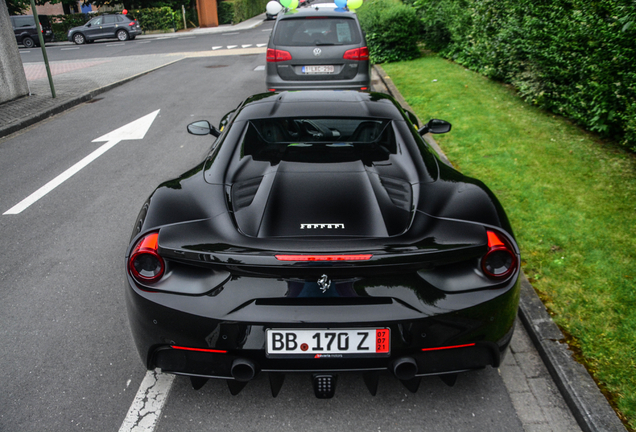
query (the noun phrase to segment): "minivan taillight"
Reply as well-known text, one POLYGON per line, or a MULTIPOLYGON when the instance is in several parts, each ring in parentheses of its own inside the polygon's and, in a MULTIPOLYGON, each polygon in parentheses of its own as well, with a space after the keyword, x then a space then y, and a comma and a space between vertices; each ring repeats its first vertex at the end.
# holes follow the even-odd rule
POLYGON ((292 55, 287 51, 269 48, 267 50, 266 58, 267 62, 278 62, 292 60, 292 55))
POLYGON ((347 60, 362 61, 369 61, 369 52, 368 47, 363 47, 361 48, 352 49, 346 51, 343 56, 343 59, 347 60))

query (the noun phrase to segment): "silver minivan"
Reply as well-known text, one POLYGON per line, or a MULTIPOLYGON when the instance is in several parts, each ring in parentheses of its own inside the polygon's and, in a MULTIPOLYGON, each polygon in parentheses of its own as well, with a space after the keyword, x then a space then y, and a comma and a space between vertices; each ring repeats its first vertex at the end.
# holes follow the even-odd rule
POLYGON ((266 86, 269 91, 319 89, 370 90, 370 72, 369 53, 365 38, 355 13, 338 8, 334 5, 311 6, 287 12, 279 15, 271 34, 267 51, 266 86))

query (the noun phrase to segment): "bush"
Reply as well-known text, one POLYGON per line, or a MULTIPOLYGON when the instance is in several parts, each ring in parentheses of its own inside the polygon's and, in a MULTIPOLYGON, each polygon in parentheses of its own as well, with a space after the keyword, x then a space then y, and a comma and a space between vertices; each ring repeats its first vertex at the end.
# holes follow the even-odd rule
POLYGON ((266 6, 269 0, 235 0, 232 2, 234 7, 233 14, 232 22, 237 23, 241 22, 260 14, 265 12, 266 6))
POLYGON ((543 108, 564 115, 590 130, 620 141, 636 152, 636 126, 633 121, 636 110, 636 27, 634 23, 636 16, 633 0, 548 0, 541 2, 519 2, 515 0, 416 0, 414 4, 418 11, 424 26, 424 41, 427 47, 489 77, 513 84, 525 99, 543 108))
POLYGON ((231 24, 234 19, 234 1, 222 1, 217 3, 217 8, 218 18, 219 24, 231 24))
POLYGON ((150 8, 138 9, 129 11, 130 14, 135 17, 144 31, 163 30, 169 30, 175 28, 177 24, 171 8, 169 7, 161 7, 159 8, 150 8))
POLYGON ((371 61, 375 63, 393 62, 412 59, 419 56, 418 43, 421 37, 421 23, 414 9, 408 6, 392 0, 367 0, 357 12, 362 29, 366 32, 366 37, 370 54, 371 61))

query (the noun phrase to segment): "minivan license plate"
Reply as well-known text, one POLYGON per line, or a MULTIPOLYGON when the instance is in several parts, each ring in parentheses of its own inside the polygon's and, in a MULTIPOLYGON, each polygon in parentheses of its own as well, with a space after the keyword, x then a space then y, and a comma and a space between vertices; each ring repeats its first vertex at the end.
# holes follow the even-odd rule
POLYGON ((301 71, 305 74, 329 74, 334 73, 335 69, 336 68, 332 65, 321 65, 317 66, 303 66, 301 71))
POLYGON ((361 355, 361 354, 386 355, 390 354, 390 330, 386 328, 376 329, 298 329, 293 330, 267 329, 267 335, 266 352, 268 356, 288 355, 310 355, 316 357, 332 356, 339 357, 350 354, 361 355))

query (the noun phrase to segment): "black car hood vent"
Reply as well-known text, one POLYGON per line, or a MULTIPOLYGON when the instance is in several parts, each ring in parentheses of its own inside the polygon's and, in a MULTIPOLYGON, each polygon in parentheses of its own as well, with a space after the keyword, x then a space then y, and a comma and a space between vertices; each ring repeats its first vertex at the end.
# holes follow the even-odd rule
POLYGON ((407 231, 411 216, 412 191, 409 183, 395 179, 382 178, 360 161, 316 164, 283 161, 268 170, 262 177, 242 180, 232 185, 232 206, 239 230, 246 235, 259 238, 280 237, 331 237, 335 236, 384 238, 400 234, 407 231))

